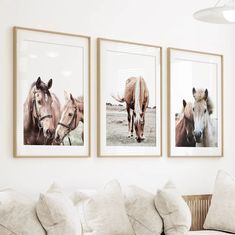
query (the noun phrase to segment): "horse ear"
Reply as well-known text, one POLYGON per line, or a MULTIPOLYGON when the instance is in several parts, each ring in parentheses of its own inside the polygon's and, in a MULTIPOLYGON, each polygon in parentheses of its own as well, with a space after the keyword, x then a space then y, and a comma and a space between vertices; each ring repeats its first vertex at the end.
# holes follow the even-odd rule
POLYGON ((39 76, 36 82, 36 88, 39 89, 40 89, 41 82, 41 78, 39 76))
POLYGON ((204 99, 207 100, 208 96, 208 90, 207 89, 205 90, 204 99))
POLYGON ((72 101, 74 105, 75 101, 71 93, 70 94, 70 98, 72 101))
POLYGON ((196 93, 196 89, 193 87, 192 91, 193 95, 196 93))
POLYGON ((48 90, 52 87, 53 80, 51 78, 48 82, 47 86, 48 90))
POLYGON ((67 92, 64 90, 64 95, 65 101, 68 101, 69 100, 69 96, 67 92))
POLYGON ((183 98, 183 105, 185 109, 187 103, 186 102, 183 98))

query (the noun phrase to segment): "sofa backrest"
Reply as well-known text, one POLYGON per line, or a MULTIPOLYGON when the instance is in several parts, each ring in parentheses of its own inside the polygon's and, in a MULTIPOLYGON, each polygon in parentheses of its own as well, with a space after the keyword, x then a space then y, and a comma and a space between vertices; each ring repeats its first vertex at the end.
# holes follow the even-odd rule
POLYGON ((207 214, 211 203, 211 199, 212 195, 210 194, 207 194, 203 195, 189 195, 183 196, 184 199, 188 205, 191 211, 192 217, 192 222, 191 231, 203 230, 203 225, 207 214))

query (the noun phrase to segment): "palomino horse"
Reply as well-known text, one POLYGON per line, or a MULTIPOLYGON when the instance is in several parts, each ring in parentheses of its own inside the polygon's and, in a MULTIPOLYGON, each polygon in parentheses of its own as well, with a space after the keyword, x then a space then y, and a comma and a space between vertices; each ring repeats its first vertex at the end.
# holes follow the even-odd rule
POLYGON ((46 84, 42 81, 40 77, 32 84, 24 105, 24 145, 50 145, 53 140, 56 126, 60 117, 60 103, 57 97, 52 93, 48 90, 52 87, 52 79, 46 84))
POLYGON ((141 77, 131 77, 126 80, 124 96, 123 98, 117 97, 119 98, 117 98, 113 96, 113 98, 117 100, 119 102, 126 102, 126 108, 128 116, 128 137, 134 136, 133 135, 133 127, 135 127, 136 136, 137 142, 140 142, 145 139, 144 134, 145 116, 145 112, 148 106, 149 100, 149 93, 145 80, 141 77))
MULTIPOLYGON (((78 127, 80 120, 83 124, 84 120, 84 114, 83 116, 84 110, 84 104, 83 97, 78 97, 77 99, 72 96, 72 94, 68 95, 67 92, 64 92, 66 102, 62 110, 62 113, 61 118, 56 129, 54 143, 52 144, 59 145, 64 142, 63 141, 66 136, 68 136, 69 142, 71 146, 71 141, 68 135, 71 131, 76 129, 78 127)), ((82 141, 83 139, 83 131, 82 133, 82 141)))
POLYGON ((213 109, 213 105, 211 100, 208 95, 208 90, 206 89, 200 89, 196 90, 194 87, 192 91, 193 95, 194 99, 195 99, 193 107, 194 127, 194 134, 196 142, 196 146, 199 147, 213 147, 217 146, 215 136, 216 129, 214 125, 213 121, 210 116, 211 113, 212 115, 213 109))
POLYGON ((180 119, 176 125, 175 131, 175 135, 176 147, 194 147, 197 145, 196 144, 193 133, 194 129, 193 112, 192 103, 190 102, 186 103, 185 99, 184 101, 183 99, 183 108, 182 115, 180 119))

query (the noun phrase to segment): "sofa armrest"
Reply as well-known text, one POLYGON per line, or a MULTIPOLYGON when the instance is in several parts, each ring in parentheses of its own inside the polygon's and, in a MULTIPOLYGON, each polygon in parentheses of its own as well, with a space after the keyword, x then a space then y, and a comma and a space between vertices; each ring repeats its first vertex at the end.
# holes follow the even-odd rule
POLYGON ((203 225, 207 214, 211 203, 211 199, 212 195, 211 194, 208 194, 204 195, 189 195, 183 196, 184 199, 188 205, 190 209, 192 216, 192 222, 191 231, 203 230, 203 225))

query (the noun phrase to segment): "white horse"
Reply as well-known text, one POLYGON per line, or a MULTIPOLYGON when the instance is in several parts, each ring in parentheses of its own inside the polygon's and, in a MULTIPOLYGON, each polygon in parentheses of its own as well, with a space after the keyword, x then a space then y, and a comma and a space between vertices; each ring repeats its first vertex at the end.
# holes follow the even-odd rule
POLYGON ((211 100, 208 96, 208 90, 206 89, 200 89, 196 90, 194 87, 192 91, 195 100, 194 103, 193 107, 194 129, 194 134, 196 142, 196 147, 216 147, 217 145, 217 136, 216 125, 215 120, 211 119, 211 116, 210 116, 213 112, 213 105, 211 100))

